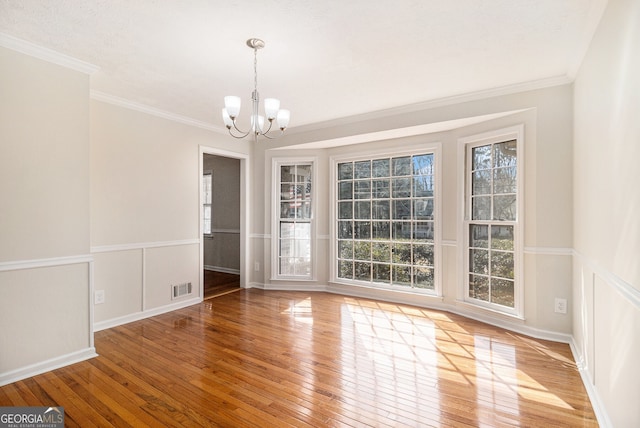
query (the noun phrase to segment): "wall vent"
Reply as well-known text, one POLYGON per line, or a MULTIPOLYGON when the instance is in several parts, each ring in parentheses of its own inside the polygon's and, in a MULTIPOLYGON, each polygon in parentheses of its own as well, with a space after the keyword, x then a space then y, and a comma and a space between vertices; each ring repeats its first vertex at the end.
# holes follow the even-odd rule
POLYGON ((193 283, 189 282, 188 283, 184 283, 175 285, 172 286, 172 300, 192 293, 192 284, 193 283))

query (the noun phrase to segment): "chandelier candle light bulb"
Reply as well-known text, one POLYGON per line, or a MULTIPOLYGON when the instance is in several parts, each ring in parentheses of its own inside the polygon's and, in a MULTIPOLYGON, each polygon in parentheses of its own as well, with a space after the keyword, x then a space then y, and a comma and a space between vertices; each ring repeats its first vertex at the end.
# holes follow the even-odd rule
POLYGON ((269 135, 275 119, 281 135, 288 126, 290 119, 290 110, 280 109, 280 100, 273 98, 266 98, 264 101, 264 116, 259 114, 259 94, 257 90, 257 50, 263 48, 265 44, 261 39, 252 38, 247 41, 247 45, 254 50, 254 90, 252 94, 252 103, 251 126, 249 131, 245 132, 240 130, 237 125, 236 121, 240 111, 241 103, 241 98, 236 96, 224 96, 224 102, 225 106, 222 110, 223 121, 231 136, 238 138, 244 138, 250 134, 254 135, 255 141, 261 136, 272 139, 279 135, 269 135), (269 126, 265 129, 265 115, 269 126))

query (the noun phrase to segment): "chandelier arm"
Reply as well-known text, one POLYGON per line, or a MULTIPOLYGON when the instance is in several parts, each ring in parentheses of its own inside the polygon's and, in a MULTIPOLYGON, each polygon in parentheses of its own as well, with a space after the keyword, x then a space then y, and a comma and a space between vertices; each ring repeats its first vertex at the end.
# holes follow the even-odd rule
POLYGON ((279 137, 285 133, 281 129, 280 134, 276 135, 269 135, 266 133, 261 133, 260 136, 262 136, 268 139, 275 139, 279 137))
POLYGON ((239 129, 236 124, 236 120, 235 119, 232 121, 233 125, 233 129, 234 129, 239 133, 243 135, 238 136, 234 135, 231 127, 227 127, 229 133, 232 137, 240 139, 245 137, 249 135, 251 132, 251 130, 245 132, 239 129))

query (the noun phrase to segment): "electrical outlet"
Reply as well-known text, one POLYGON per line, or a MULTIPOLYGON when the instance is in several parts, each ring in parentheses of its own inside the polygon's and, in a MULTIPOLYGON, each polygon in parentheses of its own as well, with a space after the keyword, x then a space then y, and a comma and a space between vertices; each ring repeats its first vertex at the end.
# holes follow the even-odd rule
POLYGON ((260 263, 258 262, 254 262, 254 271, 258 272, 260 269, 260 263))
POLYGON ((567 312, 567 300, 562 298, 555 298, 555 313, 566 314, 567 312))
POLYGON ((97 290, 96 292, 95 290, 94 300, 94 304, 101 304, 105 303, 105 291, 103 290, 97 290))

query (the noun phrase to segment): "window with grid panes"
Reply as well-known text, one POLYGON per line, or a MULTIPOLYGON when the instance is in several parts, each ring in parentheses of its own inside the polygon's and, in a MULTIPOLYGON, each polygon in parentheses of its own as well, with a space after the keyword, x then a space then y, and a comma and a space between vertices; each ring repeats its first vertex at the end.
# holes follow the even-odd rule
POLYGON ((467 284, 468 298, 509 308, 515 308, 515 231, 517 224, 517 181, 518 177, 517 164, 517 140, 510 140, 491 144, 471 145, 467 149, 469 178, 468 207, 468 280, 467 284))
POLYGON ((343 162, 337 163, 337 253, 337 278, 348 281, 366 282, 371 285, 430 291, 435 290, 434 233, 434 153, 343 162))
POLYGON ((279 165, 278 178, 280 194, 279 201, 278 268, 278 275, 282 277, 299 277, 310 278, 312 274, 312 257, 311 253, 312 227, 312 164, 279 165))

